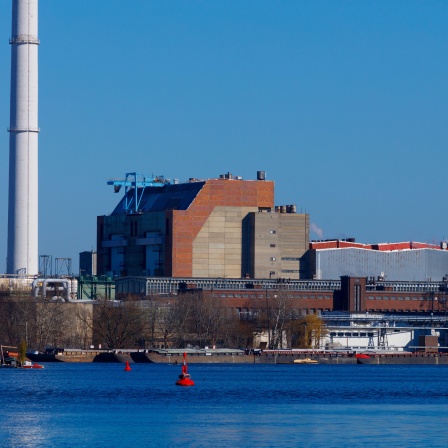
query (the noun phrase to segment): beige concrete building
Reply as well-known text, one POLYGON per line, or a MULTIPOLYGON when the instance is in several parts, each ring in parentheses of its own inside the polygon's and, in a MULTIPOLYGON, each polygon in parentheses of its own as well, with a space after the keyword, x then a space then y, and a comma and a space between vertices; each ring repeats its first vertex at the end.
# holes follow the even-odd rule
POLYGON ((275 278, 296 279, 305 278, 306 269, 303 265, 302 257, 308 249, 309 237, 309 214, 297 214, 291 205, 287 212, 282 208, 276 208, 276 212, 266 212, 252 213, 248 214, 249 228, 249 245, 250 249, 249 260, 249 278, 275 278))
POLYGON ((257 212, 258 209, 253 207, 215 207, 193 242, 193 277, 205 277, 240 278, 243 273, 243 240, 242 223, 245 217, 250 213, 257 212))

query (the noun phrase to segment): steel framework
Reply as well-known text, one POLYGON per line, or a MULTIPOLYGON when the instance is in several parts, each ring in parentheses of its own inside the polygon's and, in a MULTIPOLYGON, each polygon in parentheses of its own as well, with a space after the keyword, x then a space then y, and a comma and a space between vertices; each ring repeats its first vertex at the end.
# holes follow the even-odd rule
POLYGON ((125 179, 109 180, 106 184, 114 186, 114 192, 117 193, 125 186, 124 208, 127 213, 138 213, 141 200, 146 187, 163 187, 163 186, 171 183, 169 179, 165 179, 164 176, 150 177, 134 172, 126 173, 125 179), (133 195, 128 195, 129 190, 133 190, 133 195))

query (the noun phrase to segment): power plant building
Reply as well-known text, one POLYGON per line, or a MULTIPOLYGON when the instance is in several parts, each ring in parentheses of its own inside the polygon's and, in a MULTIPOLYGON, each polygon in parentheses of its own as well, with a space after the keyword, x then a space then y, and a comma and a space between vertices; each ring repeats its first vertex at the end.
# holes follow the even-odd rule
MULTIPOLYGON (((283 278, 299 279, 301 274, 300 259, 309 248, 309 215, 297 213, 294 205, 274 207, 274 182, 265 179, 264 172, 258 172, 257 180, 247 180, 227 174, 215 179, 202 180, 192 179, 185 183, 162 183, 156 186, 151 182, 140 182, 135 178, 134 182, 123 182, 127 187, 125 194, 111 215, 97 217, 97 249, 98 275, 119 276, 206 278, 283 278)), ((114 184, 115 191, 119 191, 121 185, 114 184)))

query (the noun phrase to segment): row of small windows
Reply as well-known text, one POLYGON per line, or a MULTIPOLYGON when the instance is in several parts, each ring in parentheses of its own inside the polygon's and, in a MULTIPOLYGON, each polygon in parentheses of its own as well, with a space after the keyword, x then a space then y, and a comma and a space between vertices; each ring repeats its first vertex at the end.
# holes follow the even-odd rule
MULTIPOLYGON (((281 260, 284 261, 295 261, 299 262, 300 260, 300 258, 294 257, 282 257, 281 260)), ((272 248, 274 248, 277 246, 274 244, 270 244, 271 249, 272 248)), ((271 261, 275 261, 276 259, 275 257, 271 257, 271 261)), ((293 272, 292 270, 291 272, 293 272)))
POLYGON ((367 312, 388 312, 392 313, 396 312, 405 313, 413 313, 411 314, 420 313, 427 313, 427 310, 421 309, 410 310, 406 309, 401 309, 397 310, 397 309, 386 308, 382 309, 378 308, 379 309, 366 309, 367 312))
MULTIPOLYGON (((211 297, 219 298, 217 297, 224 298, 250 298, 248 297, 257 298, 266 298, 266 293, 251 294, 243 293, 240 294, 236 293, 213 293, 211 297)), ((315 295, 295 295, 290 293, 284 296, 290 299, 316 299, 315 295)), ((317 299, 325 299, 330 300, 332 296, 328 295, 317 295, 317 299)), ((276 291, 272 291, 268 293, 270 298, 274 292, 275 297, 279 294, 281 294, 276 291)))
POLYGON ((420 301, 428 300, 430 299, 420 296, 421 297, 415 296, 411 296, 413 297, 407 296, 368 296, 367 299, 370 300, 402 300, 411 301, 409 300, 420 301))
MULTIPOLYGON (((290 316, 301 316, 312 315, 316 314, 321 317, 322 312, 328 312, 331 310, 327 309, 304 308, 300 309, 294 309, 290 310, 290 316)), ((255 317, 259 316, 259 311, 248 308, 233 308, 238 313, 240 317, 255 317)))
POLYGON ((368 332, 370 333, 364 332, 331 332, 330 335, 332 337, 373 337, 374 335, 374 333, 368 332))

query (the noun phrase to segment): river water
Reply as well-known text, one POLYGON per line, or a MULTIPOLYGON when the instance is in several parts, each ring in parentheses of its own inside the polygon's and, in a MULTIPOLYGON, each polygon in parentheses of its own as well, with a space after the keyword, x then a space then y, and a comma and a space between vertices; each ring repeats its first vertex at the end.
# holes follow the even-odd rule
POLYGON ((47 363, 44 370, 0 369, 0 447, 7 447, 179 447, 294 447, 446 447, 448 443, 448 366, 350 365, 223 365, 191 364, 189 371, 196 385, 189 388, 174 386, 181 366, 146 364, 132 364, 132 372, 125 372, 123 364, 91 364, 47 363))

